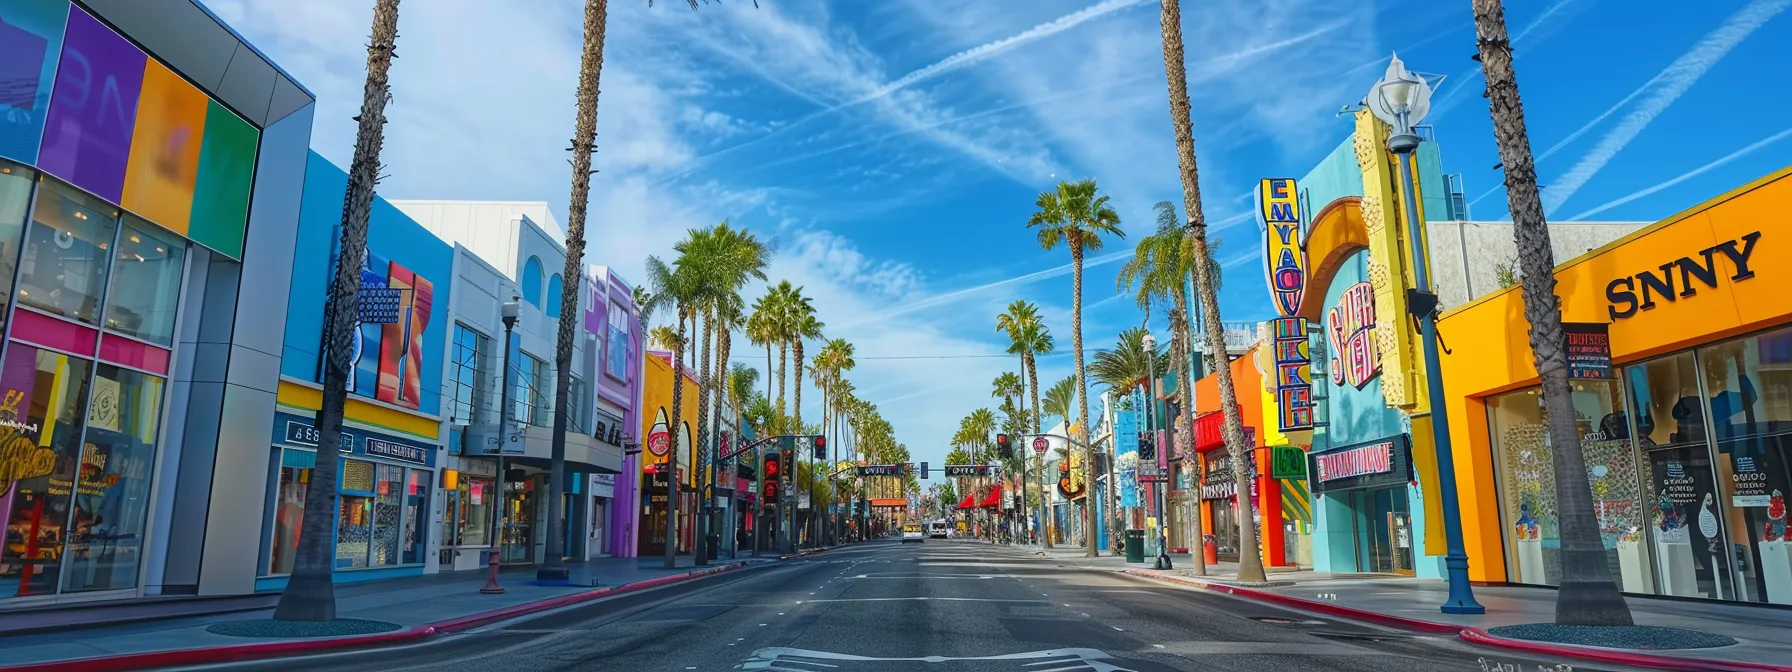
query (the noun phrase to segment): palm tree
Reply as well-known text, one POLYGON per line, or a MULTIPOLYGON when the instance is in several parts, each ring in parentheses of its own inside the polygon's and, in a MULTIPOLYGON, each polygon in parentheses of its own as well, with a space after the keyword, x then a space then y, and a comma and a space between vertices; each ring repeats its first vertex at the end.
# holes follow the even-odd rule
MULTIPOLYGON (((798 309, 793 305, 800 297, 800 288, 785 280, 768 289, 768 294, 755 305, 758 310, 768 311, 766 333, 775 340, 779 348, 777 406, 778 415, 782 417, 787 415, 786 401, 787 397, 786 382, 788 378, 788 356, 794 330, 792 316, 798 309)), ((793 428, 785 428, 786 432, 797 431, 793 428)), ((800 356, 798 362, 801 367, 800 356)))
POLYGON ((702 297, 702 286, 694 266, 678 263, 671 267, 655 256, 649 256, 646 262, 648 281, 652 285, 650 306, 643 313, 649 315, 666 309, 674 314, 677 326, 670 341, 673 395, 668 442, 674 452, 667 457, 671 475, 667 480, 667 513, 665 565, 668 569, 676 568, 677 536, 677 515, 678 457, 676 453, 682 426, 683 382, 683 354, 686 344, 686 320, 695 320, 697 307, 702 297))
MULTIPOLYGON (((835 416, 835 405, 840 402, 839 394, 849 383, 842 378, 843 373, 854 366, 852 344, 842 339, 836 338, 829 341, 814 355, 811 369, 815 383, 823 391, 822 426, 825 434, 835 416)), ((833 462, 830 455, 826 462, 833 462)), ((831 453, 832 444, 828 446, 831 453)))
POLYGON ((641 320, 643 327, 651 327, 645 314, 646 307, 652 303, 652 297, 649 291, 643 285, 635 285, 631 291, 631 297, 634 308, 638 314, 641 314, 641 320))
POLYGON ((1610 573, 1595 514, 1568 378, 1559 300, 1556 290, 1553 253, 1539 191, 1501 0, 1472 0, 1478 43, 1477 59, 1482 63, 1496 142, 1504 175, 1521 271, 1521 292, 1535 366, 1540 374, 1542 398, 1553 456, 1560 527, 1562 573, 1557 600, 1556 623, 1568 625, 1632 625, 1633 618, 1610 573))
MULTIPOLYGON (((1054 342, 1048 330, 1043 323, 1036 305, 1022 300, 1015 300, 997 319, 997 330, 1007 332, 1011 342, 1008 352, 1021 354, 1027 379, 1025 385, 1030 395, 1031 431, 1035 433, 1043 432, 1043 417, 1040 404, 1040 392, 1036 366, 1037 356, 1050 353, 1054 347, 1054 342)), ((1043 504, 1044 464, 1043 456, 1039 456, 1038 472, 1043 504)), ((1052 545, 1049 535, 1040 535, 1046 547, 1051 549, 1052 545)))
MULTIPOLYGON (((1038 211, 1029 218, 1028 226, 1038 228, 1038 243, 1048 252, 1063 243, 1069 246, 1073 264, 1073 344, 1076 378, 1086 381, 1082 337, 1082 303, 1083 261, 1085 253, 1100 250, 1104 243, 1102 235, 1124 238, 1117 213, 1108 205, 1108 196, 1100 195, 1095 181, 1086 179, 1075 183, 1061 182, 1055 191, 1041 193, 1036 200, 1038 211)), ((1094 465, 1094 447, 1090 444, 1086 382, 1079 382, 1077 390, 1079 443, 1094 465)), ((1086 557, 1096 557, 1098 553, 1094 532, 1093 507, 1085 507, 1090 532, 1086 544, 1086 557)), ((1085 470, 1087 492, 1094 493, 1094 469, 1085 470)))
POLYGON ((742 362, 736 362, 731 365, 728 373, 726 389, 728 399, 736 417, 741 418, 744 422, 747 417, 745 409, 754 402, 755 387, 761 374, 758 370, 742 362))
POLYGON ((1154 350, 1145 347, 1144 338, 1148 332, 1141 326, 1122 330, 1115 348, 1096 353, 1089 368, 1092 376, 1095 380, 1119 391, 1130 390, 1152 375, 1151 365, 1155 356, 1157 365, 1155 373, 1162 374, 1164 358, 1161 345, 1154 350))
MULTIPOLYGON (((779 341, 776 303, 777 295, 774 288, 768 288, 768 293, 755 301, 752 314, 746 319, 744 330, 746 336, 752 344, 764 346, 766 355, 766 389, 765 394, 768 400, 772 397, 772 385, 774 371, 772 361, 772 349, 775 342, 779 341)), ((769 433, 776 433, 769 427, 761 427, 769 433)), ((781 379, 781 371, 776 374, 781 379)))
MULTIPOLYGON (((691 232, 688 239, 673 246, 681 255, 678 262, 681 269, 688 266, 699 279, 696 311, 704 318, 699 368, 698 426, 696 432, 694 469, 701 489, 714 481, 711 462, 714 455, 710 399, 719 386, 711 381, 722 381, 726 359, 719 359, 717 370, 711 371, 711 356, 724 347, 740 311, 739 290, 753 279, 764 280, 769 251, 752 233, 732 227, 725 221, 715 226, 691 232)), ((709 507, 706 503, 697 507, 695 521, 697 533, 694 537, 695 564, 708 564, 709 507)))
POLYGON ((1057 417, 1068 426, 1072 420, 1070 416, 1076 397, 1077 376, 1072 375, 1066 377, 1045 391, 1043 406, 1044 417, 1057 417))
MULTIPOLYGON (((1210 258, 1205 217, 1201 204, 1182 39, 1179 0, 1161 0, 1160 23, 1168 88, 1168 96, 1179 163, 1189 245, 1194 259, 1210 258)), ((1255 455, 1254 446, 1247 445, 1243 421, 1229 367, 1222 364, 1214 367, 1223 420, 1223 436, 1233 459, 1234 477, 1240 488, 1248 488, 1248 461, 1255 455)), ((1194 273, 1199 310, 1208 341, 1209 352, 1226 353, 1217 295, 1217 270, 1206 264, 1196 264, 1194 273)), ((1242 581, 1262 582, 1265 578, 1250 497, 1238 497, 1241 552, 1237 578, 1242 581)))
MULTIPOLYGON (((1021 388, 1022 382, 1020 376, 1013 372, 1002 372, 992 382, 992 397, 1003 399, 1002 409, 1004 413, 1012 417, 1018 413, 1014 398, 1022 392, 1021 388)), ((1017 425, 1014 430, 1023 430, 1022 426, 1017 425)))
POLYGON ((583 50, 576 96, 575 130, 570 149, 572 153, 572 180, 564 245, 566 252, 561 297, 548 297, 549 301, 558 300, 561 306, 556 346, 555 416, 551 444, 548 502, 548 520, 544 561, 537 573, 537 581, 564 581, 568 576, 563 560, 565 545, 562 505, 564 500, 566 436, 569 416, 580 411, 568 407, 574 340, 579 324, 579 300, 584 277, 583 264, 592 157, 595 147, 597 102, 603 59, 607 0, 586 0, 583 27, 583 50))
POLYGON ((801 397, 803 376, 804 346, 805 339, 817 339, 822 338, 823 323, 817 319, 810 299, 801 294, 802 289, 799 285, 790 295, 787 308, 788 330, 786 334, 794 360, 798 364, 794 371, 792 406, 793 421, 798 428, 802 427, 801 397))
MULTIPOLYGON (((677 331, 666 325, 653 326, 648 332, 647 339, 649 346, 659 350, 672 351, 679 340, 677 331)), ((643 322, 646 323, 646 317, 652 313, 646 311, 642 311, 643 322)))
POLYGON ((371 209, 378 181, 386 106, 391 98, 387 75, 395 53, 399 0, 375 1, 361 112, 343 205, 341 242, 325 317, 329 342, 324 370, 322 400, 314 421, 319 433, 311 487, 306 493, 294 569, 272 618, 283 621, 332 621, 337 616, 333 580, 341 434, 347 400, 357 301, 371 209))

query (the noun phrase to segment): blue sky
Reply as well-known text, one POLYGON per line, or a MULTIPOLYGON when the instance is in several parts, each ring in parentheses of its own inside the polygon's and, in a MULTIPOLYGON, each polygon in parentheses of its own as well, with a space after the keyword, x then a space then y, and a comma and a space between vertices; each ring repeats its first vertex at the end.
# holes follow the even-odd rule
MULTIPOLYGON (((991 379, 1014 363, 1003 357, 993 316, 1019 297, 1042 304, 1063 352, 1070 346, 1068 253, 1042 251, 1024 226, 1035 196, 1061 179, 1095 178, 1111 197, 1130 236, 1150 232, 1154 202, 1181 199, 1165 95, 1157 2, 1146 0, 887 0, 883 1, 737 0, 691 12, 678 0, 614 0, 610 10, 588 258, 637 280, 646 254, 665 254, 686 229, 729 220, 779 241, 771 275, 804 284, 828 330, 858 344, 857 389, 890 419, 916 458, 940 463, 959 418, 990 400, 991 379)), ((1792 144, 1792 98, 1778 85, 1792 61, 1790 1, 1512 0, 1507 3, 1532 140, 1553 219, 1655 220, 1787 164, 1792 144)), ((1261 319, 1268 311, 1248 193, 1261 176, 1301 176, 1349 133, 1336 111, 1361 99, 1396 50, 1412 70, 1446 75, 1431 116, 1448 172, 1462 172, 1475 219, 1503 219, 1504 198, 1478 70, 1468 1, 1215 0, 1183 3, 1183 17, 1204 199, 1226 269, 1225 319, 1261 319)), ((564 218, 580 12, 577 0, 411 0, 403 5, 382 191, 387 197, 545 200, 564 218)), ((345 167, 351 152, 371 1, 208 0, 208 5, 320 96, 314 147, 345 167)), ((1085 277, 1085 347, 1093 352, 1142 319, 1128 299, 1114 300, 1114 272, 1130 240, 1112 240, 1085 277)), ((1040 377, 1049 384, 1071 372, 1068 356, 1044 358, 1040 377)))

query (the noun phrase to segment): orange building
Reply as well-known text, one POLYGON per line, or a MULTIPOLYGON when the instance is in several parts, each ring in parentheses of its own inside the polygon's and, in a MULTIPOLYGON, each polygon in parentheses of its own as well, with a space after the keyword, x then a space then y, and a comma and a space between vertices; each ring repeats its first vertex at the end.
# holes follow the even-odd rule
POLYGON ((682 416, 675 441, 672 436, 673 393, 671 355, 662 351, 649 351, 644 359, 641 414, 641 435, 647 438, 642 446, 643 504, 640 523, 639 552, 644 556, 663 555, 665 551, 666 529, 666 475, 669 462, 675 453, 679 486, 677 527, 680 552, 689 552, 693 543, 694 514, 696 504, 695 473, 692 467, 694 435, 693 430, 697 422, 698 383, 690 369, 682 369, 684 387, 678 415, 682 416))
MULTIPOLYGON (((1597 518, 1615 577, 1625 592, 1792 605, 1792 551, 1783 496, 1792 490, 1792 291, 1792 228, 1784 223, 1792 202, 1791 166, 1557 266, 1555 274, 1571 359, 1572 397, 1597 518)), ((1472 580, 1552 585, 1560 580, 1558 513, 1551 454, 1519 289, 1514 287, 1452 310, 1441 318, 1439 330, 1448 347, 1442 362, 1472 580)))
POLYGON ((1266 566, 1288 565, 1281 522, 1283 517, 1280 484, 1270 476, 1264 429, 1263 377, 1255 363, 1257 345, 1229 364, 1233 385, 1255 468, 1252 488, 1238 488, 1234 479, 1230 453, 1222 434, 1223 417, 1217 375, 1209 375, 1195 383, 1195 406, 1194 449, 1200 456, 1201 472, 1199 494, 1201 522, 1204 534, 1214 535, 1218 559, 1236 562, 1240 544, 1236 495, 1242 490, 1252 495, 1259 521, 1272 521, 1267 525, 1258 525, 1262 553, 1266 566))

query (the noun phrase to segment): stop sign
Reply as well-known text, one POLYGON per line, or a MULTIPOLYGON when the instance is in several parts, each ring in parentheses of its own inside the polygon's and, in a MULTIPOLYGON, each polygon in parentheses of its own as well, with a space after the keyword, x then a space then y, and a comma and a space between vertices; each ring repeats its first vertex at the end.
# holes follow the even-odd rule
POLYGON ((1032 442, 1032 446, 1035 451, 1039 453, 1045 453, 1049 446, 1049 441, 1044 437, 1036 437, 1032 442))

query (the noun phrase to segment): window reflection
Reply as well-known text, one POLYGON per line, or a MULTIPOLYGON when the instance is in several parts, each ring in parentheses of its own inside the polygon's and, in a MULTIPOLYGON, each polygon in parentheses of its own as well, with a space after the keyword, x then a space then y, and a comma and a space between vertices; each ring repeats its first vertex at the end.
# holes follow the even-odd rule
POLYGON ((152 463, 156 448, 159 404, 162 396, 162 378, 102 363, 94 380, 80 467, 75 489, 75 510, 71 522, 68 571, 63 590, 72 591, 135 588, 146 523, 152 463))
POLYGON ((55 594, 61 566, 71 498, 83 454, 79 445, 80 425, 86 405, 91 362, 13 342, 0 365, 0 446, 13 465, 11 490, 0 488, 0 511, 5 513, 4 547, 0 547, 0 596, 21 596, 55 594))
POLYGON ((42 181, 30 226, 25 238, 19 276, 18 300, 26 305, 91 324, 97 323, 110 257, 108 251, 114 239, 119 211, 107 204, 47 179, 42 181))
POLYGON ((1699 349, 1699 358, 1708 396, 1709 423, 1717 443, 1716 477, 1721 498, 1729 506, 1724 522, 1738 585, 1737 599, 1792 604, 1792 541, 1788 541, 1784 495, 1792 490, 1792 329, 1699 349))
POLYGON ((1714 474, 1704 428, 1700 387, 1692 353, 1683 353, 1624 369, 1639 449, 1644 451, 1648 477, 1645 506, 1649 513, 1649 536, 1656 561, 1659 592, 1669 595, 1734 599, 1729 577, 1729 553, 1719 533, 1720 508, 1716 499, 1714 474))
POLYGON ((165 346, 171 344, 184 262, 185 242, 181 238, 162 232, 134 217, 127 215, 125 228, 119 240, 106 319, 106 328, 165 346))
POLYGON ((34 171, 14 163, 0 160, 0 303, 9 302, 27 214, 29 207, 34 171))

